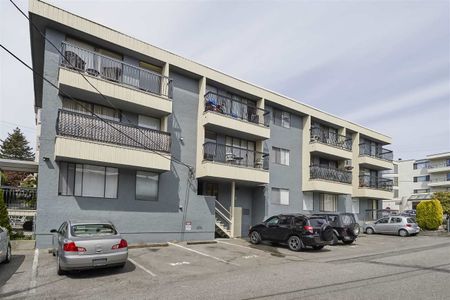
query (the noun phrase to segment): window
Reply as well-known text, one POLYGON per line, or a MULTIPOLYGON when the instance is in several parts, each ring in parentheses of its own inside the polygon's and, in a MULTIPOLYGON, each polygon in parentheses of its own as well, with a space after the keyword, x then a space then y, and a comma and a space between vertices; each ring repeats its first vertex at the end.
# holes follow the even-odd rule
POLYGON ((273 116, 274 124, 286 128, 290 128, 291 122, 291 116, 289 112, 281 111, 282 110, 273 109, 273 116))
POLYGON ((320 199, 319 211, 330 211, 332 212, 337 211, 337 195, 329 194, 321 194, 320 199))
POLYGON ((389 218, 383 218, 375 222, 375 224, 387 224, 389 220, 389 218))
POLYGON ((358 214, 360 213, 359 200, 360 199, 352 199, 352 213, 358 213, 358 214))
POLYGON ((197 194, 199 195, 210 196, 214 196, 217 200, 218 195, 218 191, 219 187, 218 183, 211 182, 207 182, 200 180, 198 180, 198 185, 197 194))
POLYGON ((398 198, 399 196, 399 190, 394 190, 394 198, 398 198))
POLYGON ((414 178, 414 182, 426 182, 430 181, 430 175, 425 175, 427 176, 415 176, 414 178))
POLYGON ((285 165, 289 166, 289 160, 290 152, 289 150, 275 147, 272 147, 272 158, 273 162, 278 164, 285 165))
POLYGON ((292 217, 290 216, 281 216, 279 220, 278 225, 282 225, 286 226, 287 225, 291 225, 291 223, 292 217))
POLYGON ((427 168, 429 167, 429 161, 419 161, 413 164, 413 168, 414 170, 418 169, 427 168))
POLYGON ((272 188, 272 192, 271 199, 273 204, 288 205, 289 205, 289 190, 287 189, 276 188, 272 188))
POLYGON ((396 217, 391 217, 391 218, 389 222, 390 223, 402 223, 402 218, 396 217))
POLYGON ((64 162, 60 162, 60 169, 59 188, 58 195, 71 196, 96 197, 101 198, 117 198, 118 178, 119 173, 117 168, 108 167, 84 164, 77 164, 64 162))
POLYGON ((158 199, 158 189, 159 175, 156 173, 140 171, 136 171, 136 200, 157 201, 158 199))
POLYGON ((115 235, 118 233, 117 232, 114 227, 110 224, 77 224, 71 226, 71 232, 72 236, 102 236, 115 235))
POLYGON ((112 108, 107 107, 95 104, 83 102, 84 101, 75 101, 70 99, 64 98, 62 101, 62 105, 63 109, 69 111, 76 112, 88 115, 93 115, 92 112, 101 117, 105 119, 116 121, 120 121, 121 120, 119 111, 112 108))
POLYGON ((143 115, 139 115, 138 118, 138 125, 142 127, 156 130, 160 130, 160 119, 148 116, 143 115))
POLYGON ((447 173, 447 181, 450 181, 450 173, 447 173))
POLYGON ((276 216, 271 218, 270 217, 267 221, 266 219, 266 224, 267 224, 270 225, 268 224, 274 225, 278 224, 279 218, 276 216))
POLYGON ((423 193, 429 193, 430 191, 430 189, 414 189, 414 194, 423 193))
POLYGON ((312 211, 314 208, 313 209, 314 203, 312 196, 311 198, 304 197, 303 200, 303 210, 308 211, 312 211))

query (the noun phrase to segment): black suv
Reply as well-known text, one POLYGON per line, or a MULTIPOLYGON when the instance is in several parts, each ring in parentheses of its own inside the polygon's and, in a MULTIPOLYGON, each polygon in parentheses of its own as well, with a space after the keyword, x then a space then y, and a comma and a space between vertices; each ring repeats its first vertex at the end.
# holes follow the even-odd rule
POLYGON ((259 244, 263 239, 274 243, 286 243, 292 251, 299 251, 307 247, 311 247, 316 250, 322 249, 325 245, 329 245, 333 238, 333 230, 324 217, 312 217, 300 214, 280 214, 282 215, 272 216, 265 221, 250 228, 249 233, 250 242, 254 244, 259 244))
POLYGON ((360 232, 360 226, 356 221, 355 216, 351 213, 317 213, 313 215, 315 216, 322 217, 327 219, 328 223, 332 226, 333 232, 332 245, 336 245, 340 239, 344 244, 350 244, 354 242, 358 236, 360 232))

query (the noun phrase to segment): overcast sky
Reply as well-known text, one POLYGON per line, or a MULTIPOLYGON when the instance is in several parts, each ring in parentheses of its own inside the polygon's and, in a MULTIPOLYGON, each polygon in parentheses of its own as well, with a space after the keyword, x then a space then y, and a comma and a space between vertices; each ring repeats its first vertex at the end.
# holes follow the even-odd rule
MULTIPOLYGON (((387 148, 394 149, 396 158, 421 158, 428 154, 450 151, 450 1, 205 1, 67 1, 48 0, 49 3, 195 61, 293 98, 349 120, 391 136, 395 142, 387 148)), ((31 143, 35 145, 35 127, 33 101, 33 86, 31 73, 0 49, 0 140, 17 125, 24 131, 31 143)), ((7 0, 0 0, 0 42, 30 63, 29 27, 26 20, 7 0)), ((28 1, 15 0, 22 9, 28 10, 28 1)))

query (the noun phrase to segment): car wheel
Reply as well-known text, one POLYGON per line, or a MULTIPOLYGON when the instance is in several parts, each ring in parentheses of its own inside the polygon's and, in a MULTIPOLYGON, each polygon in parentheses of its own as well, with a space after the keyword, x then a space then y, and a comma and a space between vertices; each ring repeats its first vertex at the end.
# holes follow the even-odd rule
POLYGON ((60 258, 58 254, 57 256, 57 275, 59 275, 60 276, 65 274, 65 271, 61 269, 60 262, 60 258))
POLYGON ((374 232, 374 230, 370 227, 369 226, 366 230, 366 234, 373 234, 374 232))
POLYGON ((5 263, 9 263, 11 260, 11 255, 12 257, 11 250, 11 245, 8 244, 7 250, 5 258, 6 259, 2 262, 5 263))
POLYGON ((253 244, 259 244, 261 242, 261 238, 260 234, 256 231, 252 231, 250 235, 250 242, 253 244))
POLYGON ((401 237, 405 237, 409 235, 408 231, 404 229, 400 229, 398 233, 401 237))
POLYGON ((291 236, 288 240, 288 245, 290 250, 295 251, 299 251, 303 248, 303 244, 301 240, 298 236, 291 236))
POLYGON ((333 233, 333 237, 331 243, 331 245, 337 245, 339 240, 337 235, 335 234, 337 233, 333 233))
POLYGON ((356 240, 347 240, 343 241, 343 243, 347 245, 351 244, 356 240))
POLYGON ((313 246, 313 249, 316 250, 320 250, 324 248, 324 246, 323 245, 319 245, 317 246, 313 246))
POLYGON ((352 233, 355 237, 359 235, 360 231, 360 227, 359 224, 355 223, 354 225, 353 223, 352 232, 352 233))

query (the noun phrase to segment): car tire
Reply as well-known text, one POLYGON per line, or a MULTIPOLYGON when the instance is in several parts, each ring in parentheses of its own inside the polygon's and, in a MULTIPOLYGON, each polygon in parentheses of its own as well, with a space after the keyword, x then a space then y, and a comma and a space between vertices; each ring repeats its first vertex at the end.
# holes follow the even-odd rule
POLYGON ((8 244, 7 251, 5 257, 5 261, 4 259, 3 263, 9 263, 11 260, 11 255, 12 257, 11 250, 11 246, 12 245, 8 244))
POLYGON ((288 242, 288 246, 290 250, 295 251, 299 251, 303 248, 303 244, 300 238, 300 237, 294 235, 294 236, 289 237, 288 242))
POLYGON ((250 242, 253 244, 259 244, 261 241, 261 235, 256 231, 252 231, 250 234, 250 242))
POLYGON ((313 249, 316 250, 320 250, 324 248, 324 246, 323 245, 319 245, 317 246, 313 246, 313 249))
POLYGON ((399 236, 403 237, 407 237, 409 235, 408 231, 404 229, 400 229, 398 233, 399 235, 399 236))
POLYGON ((353 235, 353 236, 357 237, 359 235, 360 231, 360 225, 356 223, 354 224, 353 225, 351 230, 353 235))
POLYGON ((58 254, 57 256, 57 275, 61 276, 65 274, 66 273, 65 271, 61 269, 60 262, 60 258, 58 254))
POLYGON ((351 244, 356 240, 352 239, 354 240, 344 240, 343 243, 347 245, 351 244))
POLYGON ((369 228, 366 228, 366 234, 370 234, 369 235, 374 233, 374 231, 371 227, 367 227, 369 228))
POLYGON ((337 235, 334 231, 333 233, 333 237, 331 241, 331 245, 337 245, 339 240, 337 235))

